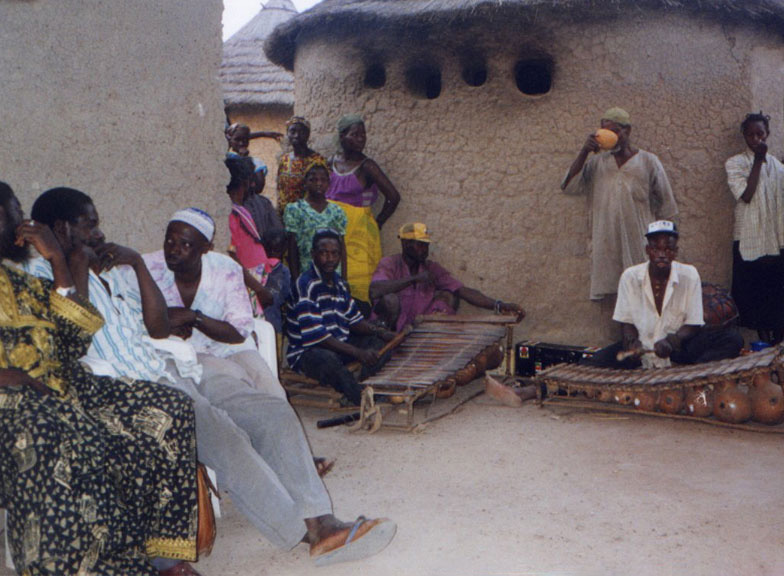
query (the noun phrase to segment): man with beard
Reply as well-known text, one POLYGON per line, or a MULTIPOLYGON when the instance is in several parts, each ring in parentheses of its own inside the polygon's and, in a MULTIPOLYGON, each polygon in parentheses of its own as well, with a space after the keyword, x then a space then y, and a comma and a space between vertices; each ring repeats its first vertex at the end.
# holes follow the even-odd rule
POLYGON ((594 133, 589 135, 560 186, 567 195, 589 195, 592 227, 592 262, 590 298, 599 301, 606 295, 615 294, 621 273, 630 266, 646 261, 644 236, 648 222, 659 219, 671 219, 677 215, 677 205, 666 174, 659 159, 653 154, 632 146, 630 136, 632 127, 629 114, 621 108, 610 108, 601 118, 601 128, 614 132, 618 138, 616 146, 611 151, 602 151, 594 133))
MULTIPOLYGON (((70 248, 84 244, 93 251, 89 281, 89 297, 107 318, 106 327, 97 333, 94 341, 100 345, 90 349, 86 359, 96 370, 111 366, 128 378, 154 380, 186 392, 194 402, 200 460, 217 471, 219 484, 230 494, 234 503, 269 540, 279 547, 290 549, 306 538, 317 565, 362 558, 382 550, 394 536, 395 524, 389 520, 360 518, 353 524, 341 522, 333 514, 328 494, 316 471, 301 425, 286 399, 262 392, 251 383, 228 374, 208 370, 200 364, 164 356, 152 345, 147 332, 168 336, 172 326, 189 340, 194 333, 169 320, 166 302, 143 258, 133 250, 106 242, 92 200, 82 192, 61 188, 45 192, 36 202, 33 211, 36 216, 51 223, 61 244, 70 248)), ((189 343, 179 342, 195 358, 195 352, 189 343)))
POLYGON ((196 560, 196 461, 193 413, 189 399, 177 391, 143 381, 131 388, 117 381, 88 374, 78 362, 104 319, 86 300, 88 256, 84 250, 72 250, 66 258, 48 227, 32 220, 23 221, 20 206, 9 186, 0 182, 0 248, 4 262, 0 266, 0 506, 8 510, 8 527, 14 564, 20 574, 158 575, 146 557, 196 560), (8 264, 27 258, 27 246, 31 244, 48 263, 52 281, 31 276, 8 264))

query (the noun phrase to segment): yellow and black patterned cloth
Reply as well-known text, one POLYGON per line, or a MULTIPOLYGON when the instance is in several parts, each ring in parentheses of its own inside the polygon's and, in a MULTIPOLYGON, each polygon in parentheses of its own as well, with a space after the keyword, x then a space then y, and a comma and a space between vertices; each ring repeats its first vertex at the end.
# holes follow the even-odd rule
POLYGON ((87 373, 77 361, 88 349, 92 335, 104 321, 90 304, 78 304, 57 294, 51 284, 0 264, 0 368, 18 368, 54 391, 47 396, 28 387, 16 388, 0 387, 0 506, 8 510, 8 529, 14 562, 21 575, 158 575, 147 558, 158 556, 194 561, 196 555, 197 498, 196 485, 196 452, 194 418, 190 400, 180 392, 158 384, 136 381, 124 382, 87 373))

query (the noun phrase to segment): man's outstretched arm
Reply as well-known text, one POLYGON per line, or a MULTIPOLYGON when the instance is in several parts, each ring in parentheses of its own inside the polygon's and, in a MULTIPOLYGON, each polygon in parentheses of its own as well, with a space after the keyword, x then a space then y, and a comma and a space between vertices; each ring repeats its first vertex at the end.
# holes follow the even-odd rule
POLYGON ((516 314, 519 322, 525 315, 525 311, 519 304, 506 302, 495 300, 487 296, 475 289, 463 286, 457 290, 457 295, 462 299, 471 304, 480 308, 494 310, 500 313, 516 314))

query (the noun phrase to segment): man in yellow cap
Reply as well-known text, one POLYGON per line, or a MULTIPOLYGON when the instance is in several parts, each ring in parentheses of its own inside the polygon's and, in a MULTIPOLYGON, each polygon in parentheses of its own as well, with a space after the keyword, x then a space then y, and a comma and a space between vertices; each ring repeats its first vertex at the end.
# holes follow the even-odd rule
POLYGON ((400 227, 399 236, 403 253, 382 258, 372 278, 370 286, 370 296, 375 305, 375 313, 391 329, 399 331, 421 314, 440 313, 454 314, 460 298, 477 307, 494 310, 498 313, 508 313, 523 317, 525 312, 519 305, 495 300, 472 288, 466 287, 439 264, 428 259, 431 238, 425 223, 411 223, 400 227))
POLYGON ((653 220, 672 220, 678 212, 674 196, 662 164, 654 154, 634 147, 630 142, 631 122, 628 112, 616 107, 606 111, 601 118, 600 127, 615 133, 618 139, 614 149, 603 151, 594 133, 589 135, 560 186, 565 193, 575 195, 588 194, 591 202, 592 240, 592 264, 590 298, 598 301, 608 294, 615 294, 620 276, 626 268, 646 261, 645 244, 646 225, 653 220))

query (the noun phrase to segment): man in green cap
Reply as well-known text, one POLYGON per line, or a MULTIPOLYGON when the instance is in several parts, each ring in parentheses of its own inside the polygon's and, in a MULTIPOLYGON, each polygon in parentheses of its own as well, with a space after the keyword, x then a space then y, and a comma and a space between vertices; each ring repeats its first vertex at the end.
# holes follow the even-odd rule
POLYGON ((614 106, 601 116, 600 128, 614 132, 618 139, 616 145, 611 150, 602 150, 595 133, 589 135, 561 185, 563 192, 573 195, 588 194, 591 200, 592 246, 591 299, 600 300, 606 295, 616 293, 620 276, 626 268, 646 261, 645 244, 646 225, 654 220, 672 220, 678 212, 676 202, 666 174, 658 156, 632 146, 630 139, 631 127, 630 115, 623 109, 614 106))

